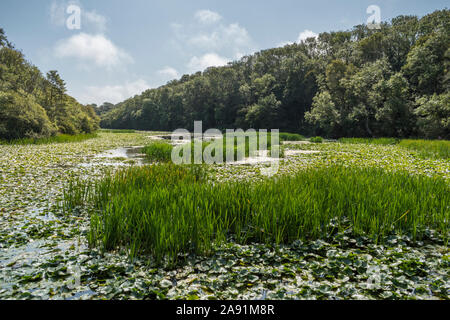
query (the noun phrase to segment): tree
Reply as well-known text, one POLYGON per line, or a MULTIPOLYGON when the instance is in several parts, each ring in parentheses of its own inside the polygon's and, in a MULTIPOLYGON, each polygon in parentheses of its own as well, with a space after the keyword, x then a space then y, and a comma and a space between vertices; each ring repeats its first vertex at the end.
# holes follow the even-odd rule
POLYGON ((50 71, 45 79, 39 69, 26 60, 22 52, 15 49, 8 41, 2 29, 0 29, 0 92, 2 96, 2 137, 9 139, 27 137, 49 136, 57 132, 74 134, 98 129, 99 119, 92 108, 83 106, 74 99, 66 94, 66 86, 57 71, 50 71))
POLYGON ((378 86, 375 87, 375 92, 380 96, 379 99, 384 101, 381 107, 376 112, 376 118, 380 123, 380 131, 384 136, 406 137, 410 136, 415 130, 415 117, 413 113, 413 104, 410 99, 409 86, 408 82, 401 73, 396 73, 387 81, 380 82, 378 86))
POLYGON ((376 133, 376 113, 382 102, 382 98, 378 93, 377 89, 383 81, 389 78, 391 73, 390 67, 386 59, 381 59, 371 63, 366 64, 356 73, 347 80, 343 80, 346 88, 346 95, 345 100, 349 107, 348 112, 345 116, 351 125, 348 126, 347 134, 355 134, 373 137, 376 133))
POLYGON ((414 113, 418 116, 418 125, 420 133, 427 138, 450 139, 450 93, 447 93, 440 95, 435 94, 429 97, 425 96, 418 99, 417 102, 418 106, 414 113))
POLYGON ((246 56, 223 67, 213 67, 201 72, 174 80, 159 88, 149 90, 114 106, 111 110, 101 114, 103 125, 115 128, 135 128, 151 130, 173 130, 181 127, 191 129, 195 120, 202 120, 205 127, 215 127, 221 129, 241 127, 276 128, 286 131, 307 134, 323 134, 335 137, 348 136, 384 136, 407 137, 419 134, 431 136, 430 129, 418 128, 442 121, 442 116, 434 115, 430 106, 442 105, 442 95, 448 93, 450 84, 450 51, 449 47, 450 10, 440 10, 420 19, 414 16, 400 16, 382 24, 380 30, 370 30, 364 25, 356 26, 352 30, 322 33, 316 38, 282 47, 265 50, 246 56), (426 113, 415 112, 415 108, 426 113), (441 98, 431 98, 435 94, 441 98), (414 101, 422 101, 418 106, 414 101))
POLYGON ((257 104, 255 104, 249 107, 246 116, 246 120, 250 127, 256 129, 274 129, 278 126, 272 127, 272 126, 277 123, 279 108, 281 104, 276 98, 273 93, 268 96, 259 99, 257 104))
POLYGON ((47 137, 55 134, 56 130, 48 118, 44 109, 34 101, 33 97, 25 94, 21 95, 21 94, 10 91, 8 92, 0 92, 0 139, 5 139, 7 140, 23 138, 34 138, 47 137))
POLYGON ((340 120, 341 116, 332 99, 331 94, 327 91, 319 93, 314 99, 311 111, 305 114, 305 119, 310 123, 318 125, 323 131, 327 136, 333 136, 336 134, 336 130, 340 125, 340 120))
POLYGON ((448 50, 448 43, 450 43, 450 36, 449 31, 441 30, 437 32, 423 37, 416 46, 412 48, 408 55, 406 64, 403 68, 403 72, 409 79, 412 85, 416 88, 416 92, 421 95, 429 95, 435 93, 439 94, 444 92, 444 82, 446 74, 446 64, 448 65, 449 56, 445 54, 448 50))

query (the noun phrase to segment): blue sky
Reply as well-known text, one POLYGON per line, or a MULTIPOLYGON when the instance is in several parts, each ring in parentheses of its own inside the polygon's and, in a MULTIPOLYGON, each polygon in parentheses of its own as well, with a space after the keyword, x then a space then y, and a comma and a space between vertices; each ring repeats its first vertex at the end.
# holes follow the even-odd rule
POLYGON ((223 64, 259 50, 278 46, 326 31, 348 30, 355 25, 365 23, 370 15, 366 11, 370 5, 377 5, 381 10, 381 17, 384 22, 400 14, 422 16, 435 10, 449 7, 449 0, 368 0, 303 1, 297 0, 224 0, 220 1, 206 0, 62 0, 0 0, 0 27, 4 28, 9 39, 24 52, 27 58, 44 72, 57 69, 67 83, 68 92, 83 103, 101 103, 105 101, 116 103, 150 88, 159 86, 186 73, 200 71, 209 66, 223 64), (81 10, 81 29, 67 29, 66 20, 71 16, 66 12, 68 5, 77 5, 81 10))

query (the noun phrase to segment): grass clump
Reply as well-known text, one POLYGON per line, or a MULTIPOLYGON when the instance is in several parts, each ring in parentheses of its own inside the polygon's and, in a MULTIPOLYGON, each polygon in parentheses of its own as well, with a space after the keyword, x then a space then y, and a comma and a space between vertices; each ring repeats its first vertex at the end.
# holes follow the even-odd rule
POLYGON ((75 135, 61 134, 50 137, 42 138, 27 138, 5 141, 6 140, 0 141, 0 145, 40 145, 56 143, 70 143, 81 142, 90 139, 97 138, 99 134, 95 133, 87 133, 85 134, 79 134, 75 135))
POLYGON ((280 141, 303 141, 307 139, 302 135, 299 134, 287 133, 282 132, 278 135, 280 135, 280 141))
POLYGON ((320 239, 351 228, 353 235, 365 235, 380 241, 393 231, 411 233, 415 238, 425 228, 433 228, 440 231, 444 238, 448 236, 450 191, 445 180, 407 174, 402 172, 390 173, 374 168, 349 168, 337 166, 298 172, 293 176, 269 178, 257 183, 248 182, 234 183, 209 183, 201 166, 176 166, 172 164, 163 165, 124 169, 93 183, 71 182, 64 196, 64 208, 69 211, 85 203, 92 205, 91 225, 89 237, 90 244, 112 250, 121 247, 127 248, 132 256, 142 253, 153 255, 157 261, 167 258, 175 262, 181 254, 207 254, 211 252, 213 244, 223 242, 232 237, 236 242, 244 244, 254 242, 278 244, 291 242, 298 239, 320 239))
POLYGON ((435 158, 450 159, 450 141, 446 140, 413 140, 409 139, 407 140, 401 140, 398 146, 411 150, 416 151, 419 156, 423 158, 435 158))
POLYGON ((418 156, 423 158, 446 159, 450 158, 450 141, 446 140, 425 140, 403 139, 403 140, 392 138, 342 138, 338 140, 340 143, 353 144, 362 144, 385 145, 397 145, 401 147, 415 152, 418 156))
POLYGON ((323 143, 324 139, 321 137, 312 137, 311 139, 310 137, 310 142, 315 143, 323 143))
POLYGON ((137 130, 123 129, 101 129, 101 132, 110 133, 118 134, 135 133, 136 131, 137 130))
POLYGON ((398 144, 399 140, 394 138, 342 138, 338 140, 339 143, 350 144, 365 144, 384 145, 394 145, 398 144))
POLYGON ((154 142, 151 144, 147 146, 142 149, 142 153, 145 154, 147 159, 151 161, 163 162, 167 162, 171 161, 171 157, 173 148, 173 146, 168 143, 164 142, 161 142, 157 141, 159 142, 154 142))

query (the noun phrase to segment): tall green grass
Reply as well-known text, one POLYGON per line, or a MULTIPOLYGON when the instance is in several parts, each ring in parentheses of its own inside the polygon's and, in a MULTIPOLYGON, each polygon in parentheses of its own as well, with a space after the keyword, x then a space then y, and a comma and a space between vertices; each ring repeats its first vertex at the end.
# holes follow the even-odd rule
POLYGON ((151 161, 164 162, 168 162, 172 159, 171 158, 173 147, 170 143, 156 141, 147 146, 142 149, 142 153, 145 154, 147 159, 151 161))
POLYGON ((127 248, 132 257, 141 253, 152 254, 159 262, 166 257, 175 262, 181 253, 208 254, 215 243, 221 243, 232 237, 238 243, 256 242, 278 244, 291 242, 297 239, 319 239, 350 228, 355 235, 367 235, 380 242, 391 232, 407 232, 419 237, 425 227, 437 229, 446 240, 449 229, 449 219, 450 187, 443 179, 434 179, 423 176, 412 176, 406 173, 389 173, 373 168, 347 168, 338 166, 298 172, 293 176, 270 178, 257 183, 211 183, 206 180, 201 167, 188 167, 166 164, 162 165, 124 169, 99 181, 89 182, 72 181, 65 192, 63 207, 65 211, 69 212, 87 203, 91 206, 91 226, 89 236, 90 245, 112 250, 120 247, 127 248))
POLYGON ((450 141, 446 140, 422 140, 406 139, 402 140, 393 138, 342 138, 338 140, 340 143, 353 144, 364 144, 387 145, 397 145, 403 148, 410 150, 414 152, 420 157, 425 158, 448 159, 450 158, 450 141))
POLYGON ((311 139, 310 137, 310 142, 315 143, 323 143, 324 139, 321 137, 312 137, 311 139))
POLYGON ((99 134, 95 133, 91 133, 87 134, 79 134, 75 135, 61 134, 51 137, 43 138, 28 138, 12 140, 7 141, 3 140, 0 140, 0 145, 39 145, 57 143, 68 143, 81 142, 90 139, 97 138, 99 134))
POLYGON ((307 139, 303 136, 304 135, 290 133, 281 132, 279 133, 280 137, 280 141, 303 141, 307 139))
POLYGON ((399 141, 398 139, 392 138, 342 138, 338 140, 339 143, 350 144, 366 144, 385 145, 396 145, 399 141))
POLYGON ((446 140, 407 140, 401 140, 398 146, 411 150, 416 151, 419 156, 425 158, 435 158, 450 159, 450 141, 446 140))
POLYGON ((129 133, 135 133, 136 131, 137 130, 123 129, 101 129, 101 132, 110 133, 120 134, 129 133))

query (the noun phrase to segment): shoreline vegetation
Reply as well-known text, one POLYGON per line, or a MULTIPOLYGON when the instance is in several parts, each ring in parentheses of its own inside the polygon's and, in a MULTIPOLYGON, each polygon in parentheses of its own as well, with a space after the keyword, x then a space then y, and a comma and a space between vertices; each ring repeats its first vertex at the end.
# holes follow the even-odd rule
POLYGON ((52 70, 43 75, 39 69, 26 59, 25 55, 12 44, 7 38, 4 31, 0 26, 0 140, 13 141, 24 144, 38 143, 42 142, 47 143, 52 142, 79 141, 82 134, 88 135, 98 130, 100 121, 93 106, 80 104, 76 99, 68 95, 65 82, 56 70, 52 70))
POLYGON ((94 133, 77 134, 75 135, 59 134, 51 137, 39 138, 25 138, 12 140, 6 141, 8 140, 0 140, 0 145, 38 145, 42 144, 63 143, 68 143, 81 142, 90 139, 98 138, 98 134, 94 132, 94 133))
POLYGON ((412 139, 377 138, 370 139, 364 138, 342 138, 337 141, 341 143, 360 144, 390 145, 397 145, 401 147, 415 152, 421 157, 426 158, 430 157, 446 159, 450 159, 450 141, 446 140, 434 140, 412 139))

